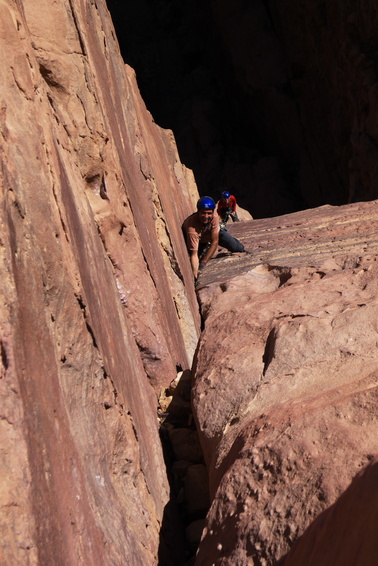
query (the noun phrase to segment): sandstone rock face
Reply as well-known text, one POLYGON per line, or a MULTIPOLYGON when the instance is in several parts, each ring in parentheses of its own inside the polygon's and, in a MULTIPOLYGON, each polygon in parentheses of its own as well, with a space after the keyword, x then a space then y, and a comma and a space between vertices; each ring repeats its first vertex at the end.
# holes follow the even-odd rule
MULTIPOLYGON (((195 565, 272 565, 285 556, 294 542, 320 513, 336 502, 356 474, 364 468, 377 452, 377 362, 375 354, 377 339, 377 296, 378 202, 339 207, 329 206, 272 219, 234 224, 231 230, 251 253, 215 258, 201 274, 198 290, 205 321, 195 367, 192 397, 201 442, 209 473, 212 503, 195 565)), ((307 564, 307 560, 295 562, 295 556, 310 556, 306 541, 314 546, 315 525, 288 564, 307 564)), ((344 564, 328 557, 322 564, 344 564)), ((355 504, 344 499, 340 506, 355 504)), ((329 526, 336 511, 326 520, 329 526)), ((372 540, 376 557, 378 548, 372 540)))
POLYGON ((334 505, 320 515, 303 535, 283 563, 286 566, 302 565, 315 566, 319 564, 326 566, 336 565, 355 566, 359 565, 372 566, 377 563, 377 551, 375 526, 377 519, 377 461, 376 459, 357 475, 350 486, 334 505))
POLYGON ((0 561, 3 565, 26 564, 106 565, 123 563, 156 564, 164 510, 170 495, 157 427, 156 393, 176 377, 177 370, 189 368, 197 342, 199 322, 190 267, 182 241, 181 220, 192 211, 198 193, 190 173, 179 162, 172 134, 157 127, 140 99, 133 71, 123 65, 105 1, 26 0, 16 3, 6 0, 0 5, 0 61, 1 235, 0 246, 2 275, 0 321, 1 374, 0 457, 1 478, 0 505, 1 534, 0 561))

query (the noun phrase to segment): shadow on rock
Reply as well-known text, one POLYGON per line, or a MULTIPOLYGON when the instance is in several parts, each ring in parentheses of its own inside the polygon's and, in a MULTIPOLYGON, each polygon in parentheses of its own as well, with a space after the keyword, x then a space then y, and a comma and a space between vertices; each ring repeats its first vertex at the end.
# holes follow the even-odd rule
POLYGON ((179 373, 174 381, 160 393, 158 414, 160 422, 160 431, 168 477, 171 489, 171 498, 165 509, 161 531, 161 539, 159 551, 159 566, 194 566, 195 557, 205 523, 205 518, 210 505, 208 480, 208 476, 191 409, 191 372, 187 370, 179 373))

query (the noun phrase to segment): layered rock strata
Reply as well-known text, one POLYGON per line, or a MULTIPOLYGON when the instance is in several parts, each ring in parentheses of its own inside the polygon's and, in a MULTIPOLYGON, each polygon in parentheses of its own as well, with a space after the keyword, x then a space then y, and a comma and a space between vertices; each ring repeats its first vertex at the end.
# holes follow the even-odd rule
MULTIPOLYGON (((322 564, 345 564, 335 553, 339 539, 331 547, 333 562, 325 549, 319 550, 314 538, 321 527, 324 542, 332 539, 328 529, 341 533, 340 508, 354 508, 355 487, 345 493, 354 476, 364 468, 377 452, 377 346, 378 201, 340 207, 327 206, 281 217, 236 224, 231 229, 251 253, 215 258, 201 274, 198 289, 205 322, 195 366, 192 396, 198 431, 209 473, 212 503, 195 565, 271 565, 284 558, 292 545, 317 516, 343 496, 333 512, 315 526, 286 564, 304 564, 297 556, 310 556, 310 546, 323 556, 322 564)), ((378 552, 377 544, 370 539, 353 541, 370 555, 378 552)), ((356 516, 345 518, 346 522, 365 520, 356 516)))
POLYGON ((164 513, 170 494, 156 419, 157 392, 176 377, 177 371, 189 368, 198 338, 199 318, 190 267, 182 241, 180 220, 192 211, 197 194, 191 174, 180 164, 172 134, 157 127, 140 98, 133 71, 123 65, 105 1, 26 0, 17 3, 6 0, 0 6, 0 52, 1 242, 1 338, 0 420, 1 458, 0 520, 1 524, 0 562, 5 565, 24 564, 94 565, 121 564, 156 564, 164 513))

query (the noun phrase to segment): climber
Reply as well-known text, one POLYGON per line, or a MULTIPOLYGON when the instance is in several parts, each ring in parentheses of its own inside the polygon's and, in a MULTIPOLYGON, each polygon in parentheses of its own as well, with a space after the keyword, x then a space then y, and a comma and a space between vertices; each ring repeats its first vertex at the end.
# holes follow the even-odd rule
POLYGON ((217 205, 217 212, 225 228, 225 226, 230 216, 233 222, 238 222, 239 218, 237 214, 236 209, 237 204, 235 196, 230 194, 228 191, 223 191, 217 205))
POLYGON ((197 201, 197 211, 186 218, 182 226, 186 243, 190 256, 190 260, 193 272, 194 278, 197 279, 199 270, 203 269, 216 252, 218 245, 225 248, 232 253, 240 252, 244 252, 244 247, 237 239, 233 237, 225 230, 220 228, 218 215, 215 211, 216 206, 214 201, 211 197, 203 196, 197 201))

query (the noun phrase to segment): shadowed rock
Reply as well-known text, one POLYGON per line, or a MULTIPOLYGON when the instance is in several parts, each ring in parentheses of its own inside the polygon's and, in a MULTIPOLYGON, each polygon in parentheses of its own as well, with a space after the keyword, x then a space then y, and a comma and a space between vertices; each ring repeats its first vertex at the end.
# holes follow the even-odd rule
POLYGON ((378 476, 377 461, 376 459, 353 479, 352 483, 335 504, 321 514, 305 532, 282 563, 285 566, 297 566, 305 564, 309 566, 316 566, 320 564, 324 566, 374 566, 377 562, 377 552, 376 531, 378 503, 378 476))

